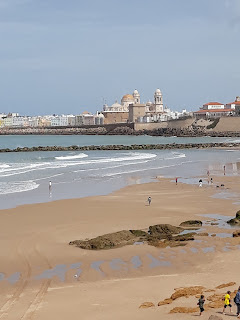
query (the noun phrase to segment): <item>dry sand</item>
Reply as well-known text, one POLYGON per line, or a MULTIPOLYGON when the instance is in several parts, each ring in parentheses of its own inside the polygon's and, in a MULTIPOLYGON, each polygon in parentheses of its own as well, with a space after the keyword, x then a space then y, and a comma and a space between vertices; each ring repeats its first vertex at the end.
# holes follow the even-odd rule
MULTIPOLYGON (((99 251, 88 251, 67 245, 71 240, 91 238, 102 234, 131 229, 144 229, 151 225, 162 223, 167 223, 178 226, 184 220, 193 219, 212 220, 198 215, 213 214, 234 216, 240 205, 233 203, 238 200, 240 181, 240 177, 214 177, 215 183, 224 183, 228 189, 221 190, 212 185, 201 187, 174 183, 160 177, 159 182, 130 186, 107 196, 91 197, 82 199, 68 200, 22 206, 0 212, 1 239, 0 246, 0 319, 16 320, 21 319, 51 320, 100 319, 191 319, 198 314, 169 314, 170 309, 177 306, 196 307, 197 298, 179 298, 170 305, 157 307, 159 301, 170 297, 176 287, 201 285, 209 289, 225 282, 238 281, 238 274, 240 259, 239 250, 240 238, 196 237, 200 241, 188 243, 186 247, 160 249, 146 245, 133 245, 115 249, 99 251), (219 192, 230 193, 230 199, 218 199, 211 197, 219 192), (148 309, 139 309, 140 304, 147 301, 153 302, 156 307, 148 309), (147 206, 147 199, 149 195, 153 198, 151 206, 147 206), (73 277, 79 273, 78 279, 73 277)), ((218 233, 232 233, 233 230, 219 228, 219 226, 209 224, 205 228, 207 232, 218 233)), ((216 314, 219 310, 206 311, 201 319, 208 319, 209 315, 216 314)), ((219 290, 222 294, 226 289, 219 290)), ((236 289, 238 284, 230 289, 236 289)))

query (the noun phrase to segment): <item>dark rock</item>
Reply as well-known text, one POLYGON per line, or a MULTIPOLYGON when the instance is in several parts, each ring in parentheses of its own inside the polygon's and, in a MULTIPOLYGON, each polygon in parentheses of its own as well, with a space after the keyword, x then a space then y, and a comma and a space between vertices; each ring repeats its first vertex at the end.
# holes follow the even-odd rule
POLYGON ((240 225, 240 209, 238 212, 237 210, 236 217, 227 221, 228 224, 235 225, 240 225))
POLYGON ((73 245, 83 249, 94 250, 110 249, 111 248, 123 246, 129 244, 133 244, 136 240, 136 236, 129 231, 128 230, 125 230, 114 233, 112 233, 100 236, 97 237, 89 240, 81 241, 83 240, 78 240, 72 241, 68 244, 73 245))
POLYGON ((187 220, 189 221, 185 221, 180 224, 181 227, 199 227, 199 229, 202 225, 202 221, 198 220, 187 220))
POLYGON ((158 239, 172 239, 172 235, 174 234, 178 234, 183 231, 183 228, 179 227, 177 227, 167 224, 161 224, 157 225, 151 226, 149 228, 149 232, 150 236, 155 238, 158 239))
POLYGON ((240 237, 240 230, 238 231, 234 231, 233 233, 233 237, 240 237))

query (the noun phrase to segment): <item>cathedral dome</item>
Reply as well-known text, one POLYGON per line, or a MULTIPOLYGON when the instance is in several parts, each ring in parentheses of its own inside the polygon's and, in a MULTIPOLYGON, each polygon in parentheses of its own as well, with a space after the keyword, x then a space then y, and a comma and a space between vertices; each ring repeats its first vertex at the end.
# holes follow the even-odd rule
POLYGON ((123 96, 121 101, 128 101, 126 102, 130 101, 134 101, 134 99, 133 95, 129 94, 127 94, 123 96))

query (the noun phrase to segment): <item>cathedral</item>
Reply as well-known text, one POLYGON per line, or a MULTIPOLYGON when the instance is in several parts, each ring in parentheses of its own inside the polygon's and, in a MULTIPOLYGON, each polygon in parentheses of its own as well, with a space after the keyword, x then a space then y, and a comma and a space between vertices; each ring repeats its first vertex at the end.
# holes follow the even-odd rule
POLYGON ((163 113, 163 103, 162 94, 160 90, 161 89, 157 89, 154 94, 154 101, 152 102, 150 101, 145 104, 141 104, 140 100, 140 96, 139 92, 135 88, 133 94, 127 94, 123 96, 121 100, 121 104, 116 101, 113 105, 109 106, 106 104, 104 104, 103 109, 103 114, 105 118, 104 123, 116 123, 127 122, 129 121, 134 123, 134 119, 129 119, 129 112, 131 108, 131 113, 135 110, 141 110, 141 116, 148 115, 152 115, 150 116, 156 115, 156 116, 163 113))

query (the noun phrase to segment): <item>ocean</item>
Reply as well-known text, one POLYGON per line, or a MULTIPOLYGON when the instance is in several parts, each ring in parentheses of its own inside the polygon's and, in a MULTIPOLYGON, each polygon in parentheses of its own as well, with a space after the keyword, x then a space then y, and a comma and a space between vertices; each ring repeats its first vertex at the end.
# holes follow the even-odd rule
MULTIPOLYGON (((200 176, 205 182, 208 170, 212 176, 223 174, 223 166, 226 165, 226 174, 231 175, 239 174, 240 166, 240 151, 236 150, 205 149, 201 150, 193 149, 179 150, 116 151, 55 152, 0 153, 0 208, 9 208, 24 204, 45 202, 63 199, 77 198, 89 196, 108 194, 127 185, 155 181, 157 176, 173 178, 178 177, 179 182, 197 183, 200 176), (49 192, 49 181, 53 183, 49 192)), ((41 136, 0 136, 0 148, 10 148, 38 146, 100 145, 115 144, 123 144, 180 143, 225 142, 233 143, 239 142, 239 138, 218 138, 206 137, 188 138, 166 137, 136 136, 41 136)))

